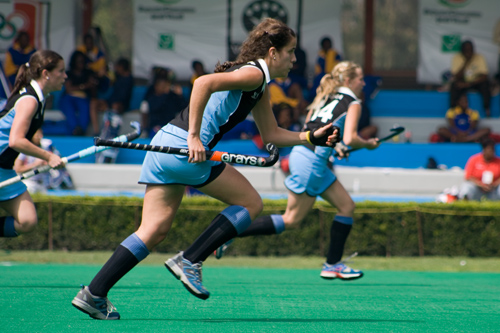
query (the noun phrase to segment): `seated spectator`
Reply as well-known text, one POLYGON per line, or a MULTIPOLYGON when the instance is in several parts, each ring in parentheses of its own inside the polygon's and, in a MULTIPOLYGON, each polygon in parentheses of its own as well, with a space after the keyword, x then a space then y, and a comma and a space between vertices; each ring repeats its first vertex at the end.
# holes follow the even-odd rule
POLYGON ((500 182, 500 158, 495 155, 495 143, 491 138, 486 138, 481 141, 482 152, 474 155, 469 158, 465 167, 465 182, 460 186, 458 197, 464 200, 480 200, 483 198, 490 200, 499 200, 500 198, 499 186, 500 182))
POLYGON ((326 73, 330 73, 333 69, 342 59, 341 55, 333 48, 333 44, 332 40, 328 37, 323 37, 320 42, 320 48, 316 62, 315 67, 315 71, 313 83, 309 95, 309 101, 312 101, 316 95, 316 89, 319 87, 321 79, 326 73))
POLYGON ((289 104, 285 103, 280 103, 280 104, 273 106, 273 112, 277 121, 279 127, 289 130, 294 131, 301 131, 301 123, 294 121, 294 113, 293 109, 289 104))
POLYGON ((94 72, 86 67, 86 55, 79 51, 75 51, 70 58, 69 68, 67 72, 68 77, 64 85, 64 89, 60 101, 59 107, 66 117, 67 135, 84 135, 90 122, 90 103, 91 97, 95 91, 98 82, 94 72))
POLYGON ((446 114, 447 127, 440 127, 437 132, 437 137, 432 138, 430 142, 476 142, 485 137, 489 136, 491 132, 489 128, 479 128, 478 126, 480 117, 478 111, 469 108, 467 95, 463 94, 458 98, 457 105, 449 109, 446 114))
POLYGON ((95 43, 93 34, 88 33, 83 36, 83 44, 77 47, 77 51, 84 53, 87 57, 87 64, 88 68, 92 70, 99 77, 107 75, 107 63, 105 54, 95 43))
POLYGON ((14 41, 13 45, 9 47, 5 54, 4 65, 4 71, 12 88, 14 85, 15 79, 20 65, 28 62, 32 54, 36 52, 36 50, 32 44, 29 34, 25 31, 20 31, 14 41))
POLYGON ((302 88, 298 82, 294 82, 291 77, 285 78, 276 78, 269 83, 269 89, 272 107, 285 103, 292 107, 293 111, 293 122, 302 122, 307 114, 307 106, 308 104, 304 97, 302 88))
POLYGON ((123 58, 121 58, 116 61, 114 68, 115 68, 115 78, 111 88, 112 91, 109 97, 105 100, 100 100, 98 106, 95 110, 91 108, 91 116, 92 126, 95 134, 99 133, 99 127, 98 112, 110 111, 116 114, 120 115, 129 110, 129 106, 134 84, 134 79, 131 73, 130 60, 123 58))
POLYGON ((483 55, 474 52, 474 46, 472 42, 467 40, 461 44, 461 52, 455 55, 452 60, 451 69, 452 79, 451 77, 450 94, 450 107, 456 107, 459 96, 470 90, 477 90, 481 94, 486 117, 490 117, 490 106, 491 98, 490 83, 488 77, 489 73, 486 61, 483 55))
POLYGON ((147 95, 141 104, 140 111, 142 115, 143 129, 152 138, 156 132, 173 119, 187 104, 182 94, 182 87, 178 85, 173 85, 169 77, 165 75, 166 76, 157 76, 153 85, 154 88, 152 93, 147 95))

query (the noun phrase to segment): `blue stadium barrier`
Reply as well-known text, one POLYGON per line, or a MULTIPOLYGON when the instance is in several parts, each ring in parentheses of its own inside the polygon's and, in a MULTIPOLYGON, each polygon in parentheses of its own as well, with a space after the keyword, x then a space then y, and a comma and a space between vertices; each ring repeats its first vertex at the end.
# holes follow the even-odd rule
MULTIPOLYGON (((446 112, 449 108, 449 92, 410 90, 380 90, 368 103, 372 117, 429 117, 444 118, 446 112)), ((480 111, 481 117, 485 117, 481 96, 476 92, 468 92, 470 108, 480 111)), ((500 117, 500 95, 492 96, 491 105, 491 111, 492 117, 500 117)))

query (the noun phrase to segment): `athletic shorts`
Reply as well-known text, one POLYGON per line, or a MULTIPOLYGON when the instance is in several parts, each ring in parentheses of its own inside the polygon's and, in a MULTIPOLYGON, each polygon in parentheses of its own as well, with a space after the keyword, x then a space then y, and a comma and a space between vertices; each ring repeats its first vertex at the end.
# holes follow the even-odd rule
MULTIPOLYGON (((13 199, 24 193, 27 189, 26 185, 21 181, 13 184, 2 188, 0 188, 0 201, 4 201, 8 200, 13 199)), ((4 181, 17 176, 17 174, 14 170, 10 169, 4 169, 0 168, 0 181, 4 181)))
MULTIPOLYGON (((224 169, 226 164, 222 162, 212 161, 207 161, 199 163, 188 163, 188 156, 183 156, 179 155, 154 152, 147 152, 142 167, 139 183, 144 184, 173 184, 188 185, 194 187, 201 187, 208 184, 219 176, 224 169)), ((186 139, 187 132, 173 125, 167 125, 159 131, 153 138, 150 144, 160 146, 167 146, 179 148, 188 148, 186 139)))
POLYGON ((315 197, 321 194, 334 183, 337 178, 331 170, 327 166, 325 162, 323 165, 318 165, 314 163, 318 158, 314 152, 304 146, 295 146, 289 156, 289 161, 290 175, 285 180, 285 186, 291 191, 297 194, 305 193, 310 196, 315 197))

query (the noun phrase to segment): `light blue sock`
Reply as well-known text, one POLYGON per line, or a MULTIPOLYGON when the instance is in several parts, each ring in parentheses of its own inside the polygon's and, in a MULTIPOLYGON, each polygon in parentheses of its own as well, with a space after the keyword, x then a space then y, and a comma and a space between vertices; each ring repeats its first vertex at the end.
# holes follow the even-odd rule
POLYGON ((353 218, 351 217, 336 215, 334 219, 334 221, 336 221, 343 224, 348 225, 353 225, 353 218))
POLYGON ((148 256, 150 252, 149 251, 143 241, 134 233, 133 233, 121 243, 122 246, 126 248, 137 258, 139 262, 141 261, 148 256))
POLYGON ((270 215, 271 218, 273 222, 274 226, 276 230, 276 234, 278 234, 282 233, 285 229, 285 224, 282 215, 270 215))
POLYGON ((233 205, 226 208, 220 214, 226 217, 233 225, 239 234, 246 230, 251 223, 251 219, 248 210, 242 206, 233 205))
POLYGON ((7 216, 4 221, 3 232, 4 236, 3 237, 9 238, 13 238, 18 236, 18 234, 16 230, 15 229, 14 223, 15 221, 13 217, 11 216, 7 216))

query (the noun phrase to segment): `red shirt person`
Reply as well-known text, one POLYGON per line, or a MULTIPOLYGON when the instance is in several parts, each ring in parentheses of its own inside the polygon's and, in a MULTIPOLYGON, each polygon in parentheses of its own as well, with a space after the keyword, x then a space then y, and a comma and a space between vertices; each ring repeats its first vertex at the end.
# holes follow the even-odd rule
POLYGON ((490 138, 487 138, 481 141, 482 148, 482 152, 471 156, 467 162, 465 168, 465 178, 466 182, 461 186, 459 193, 459 198, 469 200, 480 200, 484 197, 490 200, 499 200, 500 198, 499 188, 500 182, 500 158, 495 153, 495 141, 490 138))

